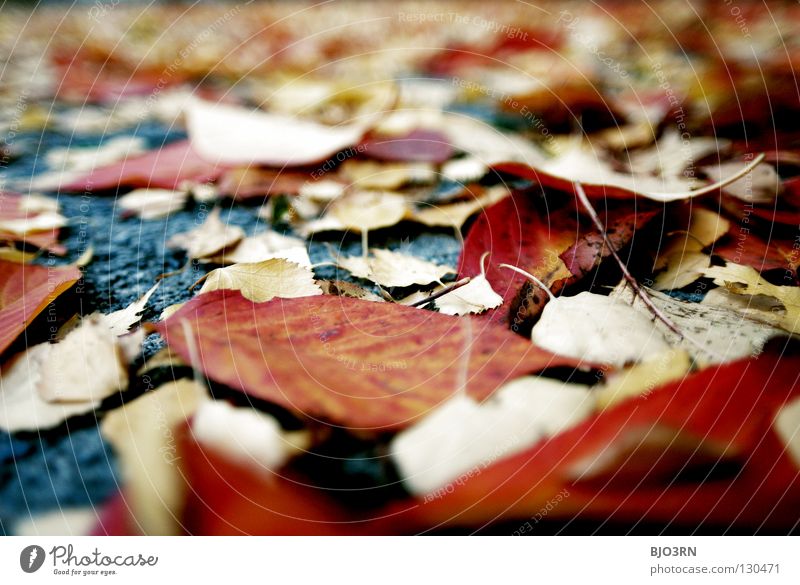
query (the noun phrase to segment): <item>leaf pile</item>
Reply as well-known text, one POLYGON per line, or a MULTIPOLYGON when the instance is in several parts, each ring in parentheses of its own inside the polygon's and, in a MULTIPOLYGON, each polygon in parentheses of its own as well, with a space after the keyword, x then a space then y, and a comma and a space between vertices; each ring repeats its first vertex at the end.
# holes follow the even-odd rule
POLYGON ((709 2, 687 10, 616 3, 609 14, 592 5, 545 3, 534 19, 526 4, 335 2, 300 11, 283 4, 245 5, 222 15, 220 7, 114 6, 98 28, 74 11, 9 9, 0 37, 8 82, 0 90, 0 325, 0 428, 17 439, 68 435, 73 425, 98 426, 118 461, 122 486, 94 530, 118 534, 403 534, 444 530, 514 532, 547 509, 543 531, 559 530, 574 520, 625 531, 636 525, 790 532, 800 523, 800 162, 794 53, 778 45, 800 33, 798 6, 752 7, 746 19, 758 54, 745 51, 729 8, 709 2), (126 302, 102 302, 98 274, 129 261, 136 254, 136 290, 119 291, 126 302), (115 226, 159 235, 156 241, 112 245, 97 233, 115 226), (87 220, 83 204, 108 201, 103 221, 87 220), (45 77, 29 76, 30 54, 48 61, 45 77), (14 30, 29 39, 18 49, 14 30))

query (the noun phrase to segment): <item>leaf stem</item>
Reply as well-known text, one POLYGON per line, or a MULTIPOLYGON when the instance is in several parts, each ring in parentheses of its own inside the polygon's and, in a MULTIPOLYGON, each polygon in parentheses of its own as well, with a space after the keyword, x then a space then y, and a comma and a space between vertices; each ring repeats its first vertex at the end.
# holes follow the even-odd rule
POLYGON ((471 281, 471 277, 466 277, 456 282, 452 283, 437 291, 425 298, 406 305, 412 307, 423 306, 433 301, 450 292, 467 284, 471 281))
POLYGON ((685 337, 674 322, 657 307, 652 301, 649 296, 639 284, 617 252, 610 240, 606 230, 596 211, 589 200, 581 184, 577 182, 574 183, 576 195, 602 236, 604 242, 622 271, 624 278, 634 291, 635 295, 639 297, 655 318, 663 322, 666 327, 682 339, 685 337))

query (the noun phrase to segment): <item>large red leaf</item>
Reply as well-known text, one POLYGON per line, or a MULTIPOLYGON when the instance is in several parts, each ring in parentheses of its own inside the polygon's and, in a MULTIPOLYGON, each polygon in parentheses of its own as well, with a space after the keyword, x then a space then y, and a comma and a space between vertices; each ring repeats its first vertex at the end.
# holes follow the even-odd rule
POLYGON ((501 327, 471 318, 463 319, 398 305, 377 303, 342 297, 323 296, 255 303, 243 298, 238 291, 221 290, 198 296, 157 327, 173 350, 213 379, 307 416, 354 428, 382 431, 406 427, 463 388, 471 395, 482 400, 511 378, 548 367, 575 365, 572 360, 552 355, 501 327))
POLYGON ((96 191, 114 189, 120 186, 131 187, 148 187, 170 189, 176 189, 183 181, 204 182, 216 179, 225 167, 210 163, 200 157, 190 145, 188 141, 179 141, 141 155, 133 157, 117 163, 95 169, 83 177, 71 181, 60 187, 60 191, 96 191))
POLYGON ((25 329, 30 323, 46 306, 63 292, 70 288, 81 276, 80 270, 75 266, 53 267, 20 264, 12 262, 0 261, 0 352, 4 351, 25 329))

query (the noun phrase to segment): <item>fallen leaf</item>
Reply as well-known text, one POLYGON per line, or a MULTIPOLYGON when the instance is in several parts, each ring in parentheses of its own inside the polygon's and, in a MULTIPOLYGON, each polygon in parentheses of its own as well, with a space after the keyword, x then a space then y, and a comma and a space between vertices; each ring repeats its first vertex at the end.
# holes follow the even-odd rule
POLYGON ((126 364, 116 338, 104 321, 102 315, 93 315, 83 319, 78 327, 67 334, 65 338, 53 345, 45 365, 43 365, 38 390, 41 397, 48 402, 68 403, 73 402, 96 402, 126 388, 128 384, 128 376, 126 364))
MULTIPOLYGON (((741 200, 751 203, 762 204, 774 202, 776 197, 780 195, 782 186, 780 178, 772 165, 762 163, 740 178, 725 186, 725 192, 741 200)), ((710 180, 717 182, 723 181, 732 176, 739 175, 748 163, 742 162, 727 162, 712 166, 701 167, 703 171, 710 180)))
POLYGON ((504 299, 494 291, 486 278, 485 269, 485 254, 481 267, 481 273, 471 278, 470 282, 459 288, 443 295, 435 300, 435 305, 441 313, 449 315, 463 315, 471 313, 480 313, 489 309, 493 309, 501 305, 504 299))
POLYGON ((284 432, 276 419, 268 414, 248 407, 235 407, 222 401, 208 401, 200 404, 191 422, 192 431, 195 439, 205 447, 215 450, 230 460, 246 464, 259 472, 272 472, 283 466, 299 449, 292 436, 284 432))
POLYGON ((213 270, 206 277, 199 294, 203 294, 222 289, 240 291, 243 297, 257 303, 265 302, 274 298, 294 298, 321 295, 323 290, 315 283, 312 270, 308 267, 280 258, 274 258, 256 263, 243 263, 213 270))
POLYGON ((376 302, 385 302, 385 299, 359 286, 346 281, 336 280, 331 281, 325 280, 318 280, 317 283, 326 295, 340 296, 376 302))
POLYGON ((360 232, 369 231, 385 227, 390 227, 398 223, 406 216, 408 207, 405 198, 397 194, 384 192, 356 191, 336 200, 331 206, 327 214, 339 222, 343 229, 348 229, 360 232))
POLYGON ((424 285, 439 281, 448 274, 455 273, 455 269, 445 266, 439 265, 402 253, 381 249, 371 249, 371 257, 344 257, 340 256, 335 259, 337 265, 347 270, 355 277, 366 279, 385 287, 403 287, 415 285, 424 285))
POLYGON ((103 316, 102 320, 108 327, 113 335, 120 336, 126 334, 131 327, 140 321, 142 312, 147 304, 150 298, 159 286, 160 280, 148 290, 141 298, 122 309, 103 316))
POLYGON ((181 532, 180 517, 187 487, 176 463, 180 456, 174 440, 177 426, 192 416, 200 405, 209 400, 207 389, 193 380, 182 379, 161 385, 138 398, 107 414, 101 424, 102 436, 112 445, 119 460, 126 494, 140 528, 145 534, 158 535, 177 535, 181 532))
POLYGON ((692 364, 689 354, 684 349, 671 349, 664 352, 650 356, 638 363, 628 367, 611 372, 605 380, 605 385, 593 389, 598 408, 604 409, 630 398, 647 394, 657 388, 670 382, 681 378, 690 371, 692 364))
POLYGON ((396 190, 410 184, 430 184, 436 182, 437 174, 433 165, 429 163, 418 162, 379 163, 374 161, 350 159, 341 165, 339 173, 342 179, 346 180, 356 187, 363 190, 388 191, 396 190))
POLYGON ((187 141, 179 141, 146 153, 127 158, 120 162, 94 169, 85 175, 61 185, 59 190, 69 192, 98 191, 114 189, 119 187, 179 189, 185 181, 204 183, 216 179, 223 171, 225 167, 213 164, 200 157, 187 141))
POLYGON ((135 215, 145 220, 159 219, 168 216, 177 211, 183 209, 188 199, 188 194, 184 191, 178 191, 163 189, 144 188, 131 191, 118 199, 118 204, 124 212, 135 215))
POLYGON ((431 204, 411 211, 408 218, 416 222, 432 227, 454 227, 460 229, 472 215, 500 201, 509 195, 509 191, 504 186, 496 188, 490 188, 483 194, 467 201, 442 205, 431 204))
MULTIPOLYGON (((701 367, 728 362, 759 354, 769 339, 786 335, 781 329, 760 323, 744 317, 731 306, 711 306, 706 304, 683 301, 653 290, 645 289, 652 303, 677 326, 683 335, 682 339, 658 319, 654 323, 673 348, 681 348, 690 355, 696 366, 701 367)), ((632 306, 646 316, 653 315, 638 296, 634 297, 630 288, 621 283, 612 291, 611 295, 632 306)))
POLYGON ((4 365, 0 374, 0 428, 9 433, 46 429, 58 426, 70 417, 88 413, 95 409, 100 403, 88 401, 58 404, 49 402, 42 398, 37 389, 40 385, 42 377, 42 371, 49 358, 53 346, 46 342, 32 347, 14 357, 4 365))
POLYGON ((709 291, 702 303, 714 305, 729 306, 735 302, 735 307, 749 317, 776 326, 793 333, 800 333, 800 288, 793 286, 776 286, 765 280, 752 268, 727 262, 726 266, 712 266, 705 271, 705 276, 712 278, 715 284, 723 289, 719 292, 709 291))
POLYGON ((191 231, 174 235, 167 242, 168 247, 184 249, 190 259, 203 259, 212 257, 223 250, 240 242, 245 235, 241 227, 224 223, 220 218, 220 208, 215 208, 208 216, 204 223, 191 231))
POLYGON ((245 200, 253 198, 284 194, 297 195, 309 178, 306 174, 257 168, 248 166, 224 171, 218 180, 217 187, 219 194, 232 197, 237 200, 245 200))
POLYGON ((574 364, 571 359, 554 356, 501 327, 464 318, 456 318, 397 305, 321 295, 302 299, 276 299, 267 303, 252 303, 236 292, 218 291, 195 297, 171 317, 155 326, 179 355, 214 380, 278 404, 304 416, 322 419, 349 427, 382 431, 403 428, 462 390, 481 401, 508 380, 546 368, 574 364), (191 343, 196 346, 197 362, 189 359, 191 343))
POLYGON ((686 231, 669 236, 654 264, 654 268, 662 271, 656 276, 653 286, 656 290, 680 289, 690 284, 702 276, 703 272, 711 265, 711 258, 702 251, 716 242, 730 230, 730 222, 712 211, 699 207, 692 207, 689 217, 686 231))
POLYGON ((678 176, 656 176, 649 174, 626 173, 617 171, 597 153, 578 144, 563 152, 558 156, 536 166, 517 163, 503 163, 492 165, 495 171, 509 174, 537 182, 544 186, 569 193, 573 193, 574 183, 580 183, 589 197, 630 198, 637 195, 659 202, 677 201, 717 192, 746 174, 760 164, 764 157, 760 155, 734 175, 728 177, 722 181, 696 188, 697 184, 696 180, 678 176))
POLYGON ((563 296, 550 300, 545 307, 539 320, 532 330, 532 339, 535 344, 554 353, 590 362, 606 364, 618 367, 638 362, 668 350, 668 344, 649 316, 642 314, 621 300, 588 292, 583 292, 571 297, 563 296))
POLYGON ((800 468, 800 398, 796 398, 779 410, 775 418, 773 424, 775 431, 786 446, 787 453, 792 459, 799 470, 800 468))
POLYGON ((421 495, 431 493, 464 475, 468 477, 480 473, 496 461, 524 450, 544 438, 558 433, 580 422, 594 411, 594 400, 588 387, 532 376, 528 376, 509 381, 482 403, 464 395, 457 395, 436 409, 421 421, 399 433, 391 442, 389 453, 398 468, 404 484, 412 494, 421 495))
POLYGON ((221 104, 193 100, 186 109, 187 125, 192 146, 203 158, 216 164, 235 165, 266 165, 276 167, 312 165, 321 162, 342 150, 358 143, 369 127, 369 122, 331 127, 289 116, 221 104))
POLYGON ((500 264, 509 264, 520 268, 534 275, 547 284, 571 276, 559 255, 574 243, 578 234, 577 211, 564 208, 547 210, 538 208, 535 197, 519 192, 512 192, 512 195, 487 208, 478 216, 467 234, 458 265, 458 277, 464 278, 481 272, 481 259, 485 252, 490 252, 489 263, 485 275, 492 288, 503 298, 504 304, 500 309, 485 313, 487 319, 510 325, 512 329, 519 330, 522 324, 516 320, 517 307, 515 303, 527 281, 525 277, 513 271, 500 268, 500 264))
POLYGON ((262 233, 242 239, 234 248, 224 250, 221 255, 213 257, 211 261, 219 264, 254 263, 276 258, 282 258, 310 268, 311 264, 304 240, 290 236, 283 235, 273 231, 267 231, 262 233))
POLYGON ((450 159, 453 154, 453 149, 446 135, 439 131, 417 128, 406 133, 395 135, 374 135, 363 142, 360 146, 367 156, 379 160, 397 162, 427 162, 440 164, 450 159))
POLYGON ((0 332, 0 352, 5 351, 14 340, 20 335, 36 316, 40 313, 57 297, 71 287, 81 276, 80 270, 74 266, 54 267, 27 265, 4 261, 0 261, 0 332))

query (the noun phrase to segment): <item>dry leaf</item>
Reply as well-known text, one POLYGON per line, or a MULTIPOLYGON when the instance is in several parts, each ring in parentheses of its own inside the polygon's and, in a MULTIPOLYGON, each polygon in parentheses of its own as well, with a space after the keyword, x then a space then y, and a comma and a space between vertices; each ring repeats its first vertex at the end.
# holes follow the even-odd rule
POLYGON ((165 384, 107 414, 101 425, 104 438, 110 442, 119 458, 122 475, 125 483, 126 498, 132 507, 136 518, 145 534, 160 535, 179 534, 181 528, 179 523, 186 487, 176 464, 178 457, 175 435, 176 428, 195 413, 199 405, 209 400, 207 389, 194 380, 183 379, 165 384))
POLYGON ((448 274, 455 273, 453 268, 439 265, 397 252, 381 249, 371 249, 372 257, 336 257, 336 264, 350 272, 353 276, 366 279, 385 287, 404 287, 414 285, 424 285, 439 281, 448 274))
POLYGON ((670 236, 655 262, 655 268, 664 270, 656 276, 653 288, 659 290, 680 289, 690 284, 702 276, 704 272, 711 264, 711 258, 702 251, 727 233, 730 228, 730 222, 712 211, 695 206, 691 211, 687 231, 670 236))
POLYGON ((608 364, 619 367, 646 359, 668 350, 669 346, 651 319, 624 302, 614 298, 586 292, 570 297, 563 296, 551 300, 545 307, 538 322, 532 329, 532 339, 535 344, 557 354, 568 356, 590 362, 608 364))
POLYGON ((441 205, 432 205, 411 211, 408 218, 419 223, 432 227, 450 227, 461 228, 470 217, 484 208, 492 205, 500 201, 509 195, 508 189, 503 186, 497 186, 489 189, 482 195, 468 201, 441 205))
POLYGON ((145 220, 149 220, 162 218, 182 209, 185 205, 188 198, 187 192, 164 189, 145 189, 134 190, 121 197, 118 201, 119 206, 126 212, 133 214, 145 220))
POLYGON ((65 403, 76 402, 99 401, 127 387, 128 377, 126 365, 116 337, 106 325, 102 315, 92 315, 82 320, 79 326, 67 334, 64 339, 52 346, 47 362, 43 365, 38 389, 41 397, 46 401, 65 403))
POLYGON ((125 308, 103 316, 103 321, 109 328, 112 334, 118 336, 125 335, 132 326, 140 321, 142 312, 152 295, 160 284, 160 280, 148 290, 142 297, 125 308))
POLYGON ((773 424, 775 431, 786 447, 786 452, 790 456, 796 467, 800 469, 800 398, 796 398, 780 409, 774 420, 773 424))
POLYGON ((776 326, 793 333, 800 333, 800 288, 792 286, 776 286, 763 279, 757 271, 750 267, 729 263, 724 266, 712 266, 704 272, 705 276, 714 279, 714 283, 723 290, 711 290, 704 299, 702 303, 719 306, 734 306, 748 317, 776 326))
MULTIPOLYGON (((724 188, 725 192, 746 202, 758 204, 771 204, 782 191, 781 179, 773 166, 769 164, 761 163, 744 176, 729 184, 724 188)), ((713 181, 722 181, 741 172, 747 163, 741 162, 727 162, 714 166, 702 167, 703 172, 713 181)))
POLYGON ((191 424, 193 434, 199 443, 218 452, 233 461, 245 464, 252 469, 262 472, 271 472, 283 466, 298 449, 292 438, 282 431, 280 424, 274 417, 249 407, 235 407, 225 402, 209 401, 200 405, 191 424))
POLYGON ((489 253, 485 253, 481 261, 481 273, 471 278, 469 283, 441 296, 435 300, 435 305, 441 313, 452 315, 464 315, 470 313, 480 313, 486 310, 495 308, 503 304, 503 298, 494 291, 486 278, 485 263, 489 253))
POLYGON ((184 249, 190 259, 203 259, 208 258, 237 243, 245 237, 244 231, 240 227, 224 223, 220 218, 220 208, 215 208, 208 216, 204 223, 191 231, 174 235, 166 244, 170 247, 184 249))
POLYGON ((336 200, 331 206, 329 212, 325 215, 335 218, 344 229, 350 229, 360 232, 393 226, 403 219, 407 213, 407 203, 404 197, 395 193, 364 191, 356 191, 336 200))
POLYGON ((255 302, 264 302, 277 297, 284 298, 292 298, 321 295, 323 290, 315 283, 312 270, 308 267, 280 258, 275 258, 256 263, 243 263, 213 270, 206 277, 199 294, 202 294, 221 289, 239 290, 244 297, 255 302))
POLYGON ((436 181, 437 175, 432 164, 419 162, 415 163, 410 162, 402 163, 381 163, 369 161, 351 159, 342 164, 339 171, 341 176, 357 188, 366 190, 387 191, 395 190, 412 183, 430 184, 436 181))
POLYGON ((225 251, 219 256, 213 257, 211 261, 219 264, 254 263, 276 258, 281 258, 295 262, 303 266, 311 267, 311 263, 304 240, 297 238, 280 234, 273 231, 269 231, 245 238, 233 248, 225 251))
POLYGON ((606 379, 604 385, 593 389, 598 408, 607 408, 626 399, 646 394, 671 381, 681 378, 691 369, 692 361, 688 353, 683 349, 671 349, 664 352, 651 356, 636 364, 610 373, 606 379))
POLYGON ((575 366, 574 360, 554 356, 504 328, 490 323, 477 323, 472 316, 458 318, 388 303, 377 303, 343 297, 319 296, 300 299, 280 299, 258 304, 244 299, 238 292, 217 291, 194 298, 172 317, 156 325, 169 344, 185 361, 197 355, 196 368, 215 380, 277 404, 303 416, 329 421, 349 427, 382 432, 407 426, 461 390, 481 401, 506 381, 548 367, 575 366))
POLYGON ((40 430, 57 426, 70 417, 88 413, 95 409, 100 403, 90 401, 55 404, 44 400, 37 389, 41 382, 43 368, 49 359, 53 346, 46 342, 35 346, 17 355, 4 365, 0 374, 0 428, 9 433, 40 430))
POLYGON ((419 495, 430 493, 465 475, 464 481, 481 472, 495 462, 529 447, 546 437, 551 436, 575 425, 591 414, 595 407, 593 396, 587 387, 531 376, 527 376, 508 382, 482 403, 462 394, 449 400, 417 424, 399 433, 390 444, 390 455, 397 466, 406 487, 413 493, 419 495))
POLYGON ((375 302, 385 302, 385 299, 357 285, 346 281, 336 280, 331 281, 325 280, 318 280, 317 282, 324 294, 365 300, 375 302))
POLYGON ((188 106, 186 110, 188 132, 192 146, 206 160, 219 164, 238 165, 267 165, 275 167, 311 165, 320 162, 342 150, 359 142, 370 125, 364 123, 331 127, 289 116, 194 100, 188 106))
MULTIPOLYGON (((737 360, 760 353, 768 340, 785 334, 782 330, 747 319, 729 305, 716 307, 703 303, 686 302, 649 289, 647 293, 654 305, 674 323, 684 336, 680 338, 658 319, 654 322, 672 347, 680 347, 691 356, 696 366, 703 367, 737 360)), ((650 311, 638 296, 634 297, 633 292, 621 282, 610 295, 630 304, 646 316, 651 316, 650 311)))
POLYGON ((12 262, 0 261, 0 326, 0 352, 5 351, 8 347, 25 329, 30 322, 51 302, 75 283, 81 276, 80 270, 74 266, 56 267, 17 264, 12 262))

